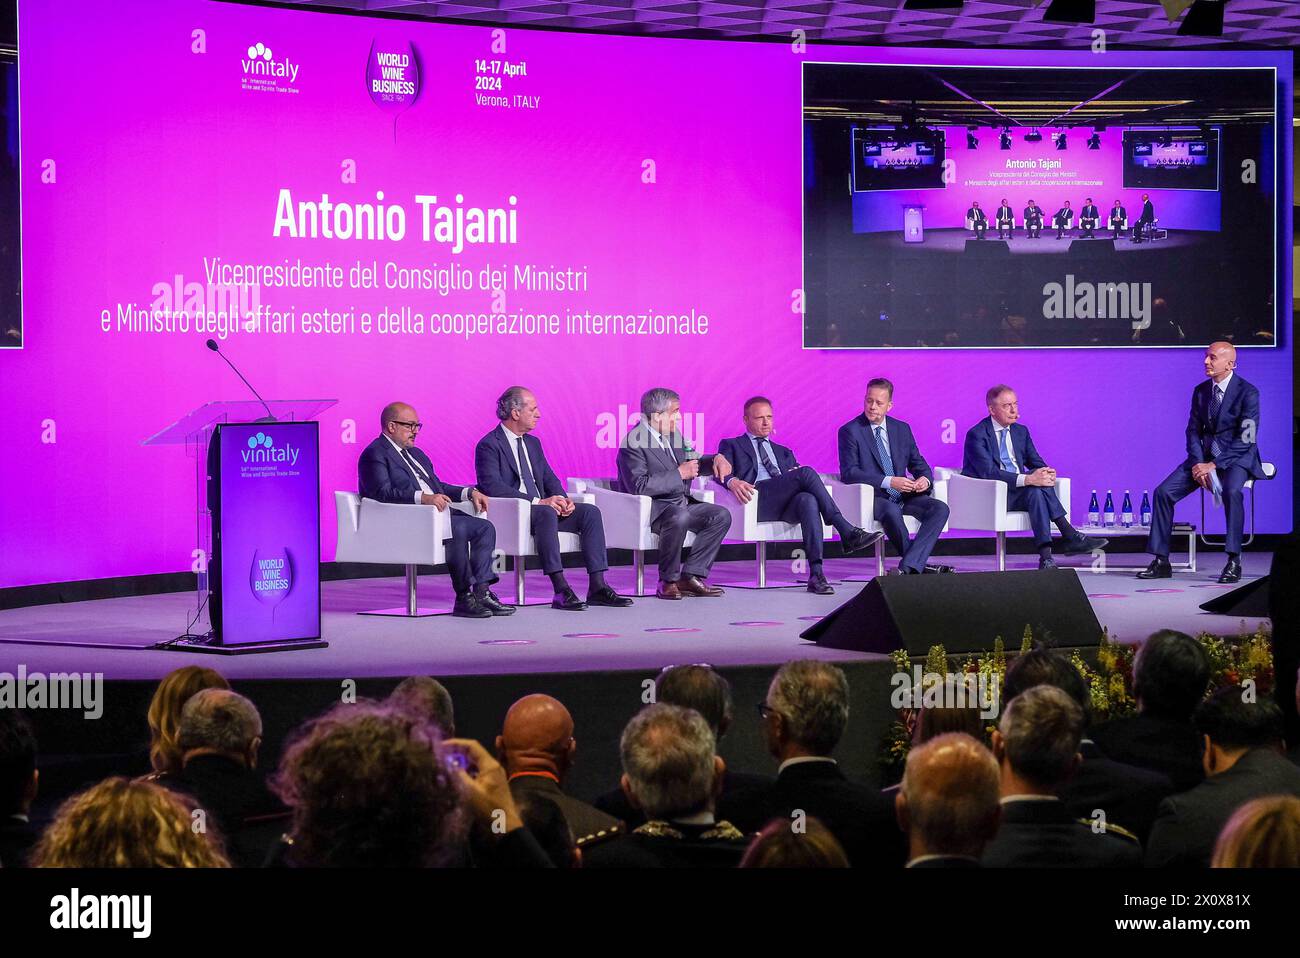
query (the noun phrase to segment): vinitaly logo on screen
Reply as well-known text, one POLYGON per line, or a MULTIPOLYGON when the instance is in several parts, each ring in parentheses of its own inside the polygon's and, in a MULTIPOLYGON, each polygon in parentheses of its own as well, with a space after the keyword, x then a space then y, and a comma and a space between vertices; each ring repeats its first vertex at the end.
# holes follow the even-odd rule
POLYGON ((276 58, 272 48, 259 41, 248 46, 241 62, 241 87, 246 90, 263 92, 298 93, 296 85, 300 65, 286 57, 276 58))

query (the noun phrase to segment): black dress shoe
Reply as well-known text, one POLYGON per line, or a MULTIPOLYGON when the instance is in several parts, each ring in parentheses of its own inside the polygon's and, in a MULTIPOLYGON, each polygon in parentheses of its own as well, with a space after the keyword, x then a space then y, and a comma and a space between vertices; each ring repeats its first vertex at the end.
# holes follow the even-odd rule
POLYGON ((814 594, 823 595, 830 595, 834 594, 834 590, 829 584, 823 574, 811 574, 807 586, 807 591, 814 594))
POLYGON ((935 564, 932 565, 928 564, 922 570, 924 574, 950 574, 955 572, 955 568, 949 565, 935 564))
POLYGON ((479 619, 492 617, 492 612, 475 595, 467 593, 456 597, 452 612, 453 616, 458 617, 479 619))
POLYGON ((855 527, 847 539, 841 540, 842 552, 846 555, 862 551, 872 547, 884 536, 883 532, 869 532, 859 527, 855 527))
POLYGON ((1162 559, 1157 555, 1148 566, 1138 573, 1138 578, 1174 578, 1174 566, 1169 564, 1169 559, 1162 559))
POLYGON ((565 611, 582 611, 586 609, 586 603, 580 600, 572 588, 566 588, 561 592, 555 593, 551 605, 553 609, 565 611))
POLYGON ((1145 570, 1139 571, 1136 575, 1137 578, 1146 580, 1172 578, 1173 573, 1172 568, 1167 558, 1155 557, 1145 570))
POLYGON ((1054 570, 1059 568, 1052 557, 1048 556, 1040 557, 1038 567, 1039 570, 1054 570))
POLYGON ((475 593, 476 600, 494 616, 505 616, 514 615, 516 607, 503 604, 491 590, 487 590, 482 593, 475 593))
POLYGON ((617 594, 610 586, 606 585, 588 592, 587 605, 591 606, 614 607, 619 608, 633 606, 633 599, 617 594))
POLYGON ((1235 583, 1240 581, 1242 573, 1240 561, 1237 559, 1230 558, 1224 568, 1217 581, 1222 584, 1235 583))
POLYGON ((1105 538, 1080 535, 1072 539, 1066 541, 1064 551, 1066 555, 1076 555, 1094 552, 1105 549, 1110 541, 1105 538))

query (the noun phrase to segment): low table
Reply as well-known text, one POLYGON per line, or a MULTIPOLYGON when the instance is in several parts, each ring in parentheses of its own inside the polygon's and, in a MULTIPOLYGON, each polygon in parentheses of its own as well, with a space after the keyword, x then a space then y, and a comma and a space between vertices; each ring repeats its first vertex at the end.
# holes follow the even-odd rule
MULTIPOLYGON (((1112 539, 1137 536, 1149 537, 1150 527, 1135 525, 1127 527, 1121 526, 1094 526, 1088 525, 1076 527, 1082 535, 1112 539)), ((1178 570, 1196 572, 1196 525, 1187 523, 1176 523, 1171 530, 1171 540, 1178 536, 1188 536, 1187 562, 1173 562, 1171 556, 1171 568, 1178 570)), ((1146 568, 1146 565, 1116 565, 1111 563, 1108 556, 1104 571, 1139 571, 1146 568)))

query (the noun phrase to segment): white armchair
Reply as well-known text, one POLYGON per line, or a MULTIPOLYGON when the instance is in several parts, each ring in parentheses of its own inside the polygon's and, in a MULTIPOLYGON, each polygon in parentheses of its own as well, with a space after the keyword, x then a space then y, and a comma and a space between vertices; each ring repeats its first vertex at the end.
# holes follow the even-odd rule
MULTIPOLYGON (((515 591, 515 605, 544 604, 550 600, 537 600, 529 604, 525 597, 525 576, 526 558, 538 555, 531 529, 531 504, 520 497, 489 497, 486 517, 495 528, 497 551, 513 560, 515 591)), ((560 532, 558 537, 561 553, 581 552, 580 537, 574 533, 560 532)), ((594 497, 587 494, 576 494, 569 497, 575 502, 594 504, 594 497)), ((470 503, 458 503, 457 508, 469 507, 470 503)))
POLYGON ((418 564, 437 565, 445 563, 445 540, 452 536, 450 511, 439 511, 433 506, 388 503, 362 498, 356 493, 336 490, 337 532, 336 561, 405 565, 408 602, 405 607, 367 611, 359 614, 416 617, 442 614, 450 610, 418 607, 416 591, 418 564))
MULTIPOLYGON (((759 589, 797 586, 806 584, 800 581, 784 580, 768 582, 766 571, 766 547, 768 542, 803 541, 800 523, 788 523, 780 520, 760 521, 758 515, 760 491, 756 489, 748 503, 741 504, 730 491, 721 490, 715 500, 730 512, 732 521, 727 540, 756 544, 756 580, 744 582, 727 582, 728 586, 759 589)), ((833 528, 822 523, 822 540, 830 539, 834 532, 833 528)))
MULTIPOLYGON (((650 529, 651 497, 619 491, 617 479, 601 478, 568 478, 567 493, 570 497, 587 496, 601 511, 607 547, 631 550, 633 554, 636 583, 636 596, 644 597, 644 552, 658 548, 658 537, 650 529)), ((714 502, 713 490, 696 485, 691 494, 701 501, 714 502)), ((690 547, 696 536, 688 532, 684 545, 690 547)))
MULTIPOLYGON (((821 474, 828 486, 837 505, 848 521, 870 532, 883 531, 883 526, 874 518, 874 500, 879 488, 865 483, 842 483, 838 473, 821 474)), ((949 488, 946 470, 934 469, 935 478, 932 495, 940 501, 948 502, 949 488)), ((882 537, 875 545, 877 576, 884 575, 884 551, 887 539, 882 537)), ((912 517, 904 516, 905 527, 911 535, 915 535, 920 527, 919 521, 912 517)), ((844 581, 868 581, 868 576, 849 576, 844 581)), ((947 531, 950 524, 945 524, 943 531, 947 531)))
MULTIPOLYGON (((950 513, 949 522, 952 528, 994 533, 996 540, 995 548, 998 571, 1005 571, 1006 533, 1032 531, 1028 512, 1007 510, 1008 485, 1000 479, 985 480, 965 476, 956 470, 935 469, 936 479, 941 473, 948 481, 948 489, 950 513)), ((1058 476, 1056 480, 1057 495, 1066 511, 1067 522, 1070 517, 1070 479, 1058 476)))

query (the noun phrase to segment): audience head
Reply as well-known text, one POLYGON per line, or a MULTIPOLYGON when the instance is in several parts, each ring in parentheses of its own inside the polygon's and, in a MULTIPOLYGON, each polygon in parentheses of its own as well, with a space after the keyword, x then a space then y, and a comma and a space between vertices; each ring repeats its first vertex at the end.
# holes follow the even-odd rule
POLYGON ((643 811, 648 820, 670 820, 712 810, 725 768, 721 759, 715 755, 716 740, 709 725, 697 711, 658 702, 644 708, 633 717, 624 730, 620 742, 620 754, 624 773, 620 784, 630 802, 643 811))
POLYGON ((1030 688, 1043 685, 1055 687, 1067 693, 1083 711, 1086 726, 1090 710, 1090 690, 1085 680, 1068 656, 1059 650, 1038 647, 1017 656, 1008 666, 1002 686, 1002 701, 1006 703, 1030 688))
POLYGON ((455 772, 444 759, 440 729, 417 716, 380 703, 362 701, 337 706, 300 728, 284 753, 273 787, 293 812, 293 845, 290 855, 295 864, 320 867, 422 867, 441 863, 461 835, 461 788, 455 772))
POLYGON ((495 740, 497 754, 508 775, 524 772, 548 772, 562 778, 573 763, 576 752, 573 719, 564 705, 552 697, 541 694, 530 694, 516 701, 507 712, 503 722, 502 732, 495 740))
POLYGON ((913 748, 909 753, 901 786, 895 800, 896 812, 900 827, 909 835, 910 859, 925 855, 960 855, 978 858, 986 844, 997 831, 1000 813, 1000 771, 994 755, 976 739, 961 732, 941 735, 913 748))
POLYGON ((401 710, 413 712, 416 716, 438 726, 444 738, 455 737, 454 707, 452 697, 446 688, 435 678, 424 676, 412 676, 403 679, 389 695, 387 703, 401 710))
POLYGON ((114 776, 66 800, 30 856, 33 867, 111 868, 122 867, 226 867, 230 866, 210 817, 204 830, 195 830, 194 802, 155 783, 114 776))
POLYGON ((1269 796, 1251 801, 1240 807, 1227 822, 1218 838, 1211 864, 1214 868, 1300 868, 1300 798, 1293 796, 1269 796))
POLYGON ((527 433, 535 428, 540 418, 540 414, 534 393, 522 386, 510 386, 498 399, 496 405, 496 416, 517 434, 527 433))
POLYGON ((720 739, 729 730, 733 717, 733 703, 730 682, 709 665, 690 665, 668 666, 660 672, 655 682, 656 696, 655 701, 692 709, 700 713, 713 730, 716 739, 720 739))
POLYGON ((393 402, 384 407, 381 413, 381 429, 384 435, 403 448, 410 448, 414 446, 421 427, 415 407, 403 402, 393 402))
POLYGON ((1068 694, 1054 686, 1040 685, 1029 689, 1012 699, 1004 706, 999 727, 993 734, 993 751, 1001 766, 1003 794, 1056 794, 1074 773, 1080 761, 1078 751, 1084 728, 1082 710, 1068 694))
POLYGON ((1140 647, 1134 661, 1133 690, 1140 712, 1167 718, 1186 721, 1204 698, 1210 677, 1210 663, 1204 647, 1191 636, 1172 630, 1161 630, 1151 635, 1140 647))
POLYGON ((763 708, 765 734, 770 752, 782 760, 797 756, 829 756, 837 745, 846 727, 849 713, 849 685, 844 672, 836 666, 816 660, 797 660, 782 665, 771 682, 763 708))
POLYGON ((775 819, 762 829, 749 845, 740 863, 740 868, 849 868, 850 864, 842 847, 831 832, 815 817, 807 817, 804 830, 796 832, 790 820, 782 818, 775 819))
POLYGON ((651 427, 662 434, 668 434, 676 431, 680 415, 680 396, 674 391, 666 388, 658 387, 646 391, 642 396, 640 402, 640 412, 651 427))
POLYGON ((1272 699, 1264 698, 1247 702, 1245 690, 1238 686, 1228 686, 1218 690, 1198 706, 1193 717, 1193 723, 1203 738, 1203 767, 1207 776, 1226 771, 1245 753, 1256 748, 1280 749, 1283 737, 1282 711, 1272 699))
MULTIPOLYGON (((941 703, 952 703, 963 701, 969 704, 959 707, 947 704, 921 705, 912 712, 912 742, 914 746, 946 733, 963 733, 981 742, 986 738, 985 723, 978 700, 977 693, 963 676, 945 675, 941 703)), ((919 688, 914 691, 918 702, 924 698, 924 690, 919 688)))
POLYGON ((183 705, 176 743, 186 763, 197 754, 217 754, 233 759, 250 768, 255 767, 262 738, 262 721, 253 703, 243 696, 227 689, 212 688, 198 691, 183 705))
POLYGON ((182 709, 190 697, 201 690, 210 688, 229 689, 229 682, 214 669, 191 665, 174 670, 162 679, 149 706, 147 717, 151 740, 149 749, 151 765, 156 772, 178 772, 182 765, 182 755, 177 740, 182 709))
POLYGON ((37 767, 37 741, 32 727, 21 711, 11 708, 1 708, 0 713, 0 821, 16 814, 27 815, 37 794, 39 774, 37 767))

